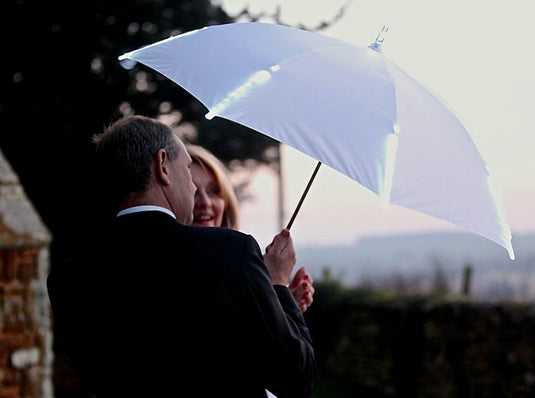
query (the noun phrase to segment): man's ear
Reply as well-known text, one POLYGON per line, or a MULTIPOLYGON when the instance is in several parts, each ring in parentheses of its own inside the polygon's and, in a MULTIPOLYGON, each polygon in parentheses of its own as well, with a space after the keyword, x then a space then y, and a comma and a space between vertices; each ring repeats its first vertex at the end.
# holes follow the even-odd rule
POLYGON ((160 149, 156 156, 155 163, 155 176, 158 182, 162 183, 164 185, 168 186, 171 182, 169 172, 170 172, 169 165, 169 157, 167 151, 164 149, 160 149))

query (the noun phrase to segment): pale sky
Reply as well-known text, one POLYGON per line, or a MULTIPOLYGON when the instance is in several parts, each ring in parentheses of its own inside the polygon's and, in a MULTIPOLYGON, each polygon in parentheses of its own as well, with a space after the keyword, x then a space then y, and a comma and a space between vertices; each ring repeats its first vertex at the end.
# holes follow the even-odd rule
MULTIPOLYGON (((535 212, 531 207, 535 200, 535 129, 533 120, 535 116, 535 1, 531 0, 382 0, 350 1, 345 16, 333 26, 320 33, 365 47, 374 41, 382 26, 389 25, 390 29, 383 45, 383 54, 440 96, 463 121, 486 163, 502 198, 513 235, 535 232, 535 212)), ((460 231, 457 227, 413 211, 394 206, 384 207, 378 197, 348 178, 323 165, 292 228, 295 245, 352 244, 362 236, 395 233, 445 230, 460 231)), ((273 12, 278 4, 282 4, 282 21, 291 24, 301 22, 311 27, 323 20, 331 20, 341 6, 349 2, 341 0, 320 1, 312 0, 221 0, 231 16, 248 4, 253 12, 273 12)), ((253 186, 257 201, 242 205, 243 230, 254 235, 264 247, 279 229, 278 222, 277 188, 272 173, 267 172, 256 177, 253 186)), ((291 148, 286 148, 286 191, 285 212, 289 218, 317 162, 291 148)))

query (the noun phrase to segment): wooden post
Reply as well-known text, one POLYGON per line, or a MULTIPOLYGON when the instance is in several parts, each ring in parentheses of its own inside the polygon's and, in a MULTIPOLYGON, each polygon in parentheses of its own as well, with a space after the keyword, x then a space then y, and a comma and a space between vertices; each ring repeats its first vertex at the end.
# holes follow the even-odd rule
POLYGON ((468 264, 464 267, 463 278, 462 291, 462 295, 467 296, 469 296, 471 291, 471 285, 472 279, 473 269, 472 265, 468 264))

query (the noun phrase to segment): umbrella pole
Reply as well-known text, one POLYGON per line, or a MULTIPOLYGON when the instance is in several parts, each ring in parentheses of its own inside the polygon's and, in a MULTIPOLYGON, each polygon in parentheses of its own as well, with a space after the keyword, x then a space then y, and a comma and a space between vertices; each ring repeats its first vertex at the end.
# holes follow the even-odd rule
POLYGON ((322 163, 319 160, 312 175, 306 187, 290 220, 286 228, 286 229, 290 230, 291 227, 295 219, 306 196, 315 177, 322 163))

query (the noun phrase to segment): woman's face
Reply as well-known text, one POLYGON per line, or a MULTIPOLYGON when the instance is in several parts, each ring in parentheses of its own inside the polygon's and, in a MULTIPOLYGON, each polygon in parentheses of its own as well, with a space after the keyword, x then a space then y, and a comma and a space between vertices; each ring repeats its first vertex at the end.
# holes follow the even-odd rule
POLYGON ((194 199, 193 221, 191 225, 198 226, 221 227, 225 204, 224 200, 221 196, 220 191, 213 174, 196 163, 193 163, 191 169, 192 178, 193 182, 197 188, 194 199))

